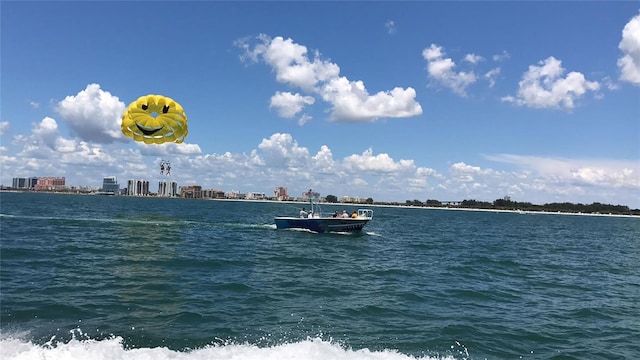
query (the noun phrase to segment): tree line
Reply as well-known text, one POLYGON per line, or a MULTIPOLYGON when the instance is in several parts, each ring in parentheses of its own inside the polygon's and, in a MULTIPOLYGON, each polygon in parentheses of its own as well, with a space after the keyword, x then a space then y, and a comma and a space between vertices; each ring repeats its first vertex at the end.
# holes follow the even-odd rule
POLYGON ((471 200, 464 200, 457 205, 444 204, 437 200, 430 199, 423 203, 415 200, 411 201, 407 200, 407 202, 414 206, 445 207, 473 208, 478 209, 507 210, 539 212, 557 212, 576 213, 599 214, 634 215, 640 215, 640 209, 631 209, 627 206, 623 205, 613 205, 596 202, 588 204, 564 202, 560 203, 546 203, 542 205, 534 204, 527 202, 518 202, 503 198, 490 202, 471 200))
MULTIPOLYGON (((623 205, 614 205, 595 202, 591 204, 572 203, 568 202, 556 203, 546 203, 542 205, 533 204, 529 202, 521 202, 513 201, 507 197, 490 202, 473 200, 464 200, 460 202, 453 203, 443 203, 437 200, 429 199, 425 201, 415 200, 407 200, 404 204, 396 202, 376 202, 371 198, 367 198, 364 203, 369 204, 397 206, 433 207, 501 210, 523 211, 534 212, 557 212, 574 213, 597 214, 634 215, 640 216, 640 209, 631 209, 627 206, 623 205)), ((328 203, 338 203, 338 198, 334 195, 327 195, 325 198, 328 203)))

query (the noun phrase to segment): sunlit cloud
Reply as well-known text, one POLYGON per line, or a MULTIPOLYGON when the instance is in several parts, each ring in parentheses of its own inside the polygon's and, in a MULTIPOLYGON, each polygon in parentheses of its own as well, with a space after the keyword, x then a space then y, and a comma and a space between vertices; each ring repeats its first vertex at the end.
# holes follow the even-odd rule
POLYGON ((586 80, 583 74, 578 72, 570 72, 564 77, 565 70, 561 65, 561 61, 549 56, 549 58, 539 62, 538 66, 534 65, 529 66, 528 71, 523 74, 522 79, 519 83, 519 88, 516 96, 507 96, 502 98, 503 101, 512 103, 520 106, 524 106, 534 108, 546 108, 571 110, 576 106, 575 102, 583 97, 587 92, 592 91, 594 92, 600 89, 600 84, 595 81, 590 81, 586 80))
POLYGON ((617 63, 620 71, 620 80, 629 82, 635 85, 640 85, 640 14, 632 18, 624 27, 622 34, 622 39, 619 44, 619 48, 623 54, 619 59, 617 63))
MULTIPOLYGON (((352 81, 340 74, 340 67, 328 60, 324 60, 316 50, 311 58, 306 46, 296 43, 291 39, 280 37, 271 38, 265 35, 260 35, 256 44, 252 44, 250 39, 239 39, 235 44, 245 51, 240 57, 244 61, 263 62, 271 66, 276 75, 276 81, 301 89, 306 95, 278 92, 271 100, 271 106, 276 108, 282 117, 292 117, 302 110, 301 106, 314 104, 315 95, 330 105, 330 120, 338 122, 371 122, 383 118, 406 118, 422 114, 422 108, 416 100, 416 91, 410 87, 404 88, 398 87, 388 90, 370 94, 362 81, 352 81)), ((302 123, 306 122, 307 118, 302 118, 302 123)))

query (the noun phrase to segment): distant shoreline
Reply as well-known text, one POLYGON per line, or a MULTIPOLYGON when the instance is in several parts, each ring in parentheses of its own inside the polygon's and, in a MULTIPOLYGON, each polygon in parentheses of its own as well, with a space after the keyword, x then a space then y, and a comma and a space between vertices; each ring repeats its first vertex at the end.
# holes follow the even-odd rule
MULTIPOLYGON (((511 213, 515 213, 525 215, 558 215, 581 216, 617 217, 630 218, 640 218, 638 215, 626 214, 598 213, 566 212, 559 211, 555 212, 545 211, 536 211, 497 209, 456 207, 444 207, 422 206, 386 204, 371 204, 349 203, 332 203, 324 202, 319 205, 354 207, 380 207, 429 210, 473 211, 478 212, 511 213)), ((104 195, 93 193, 60 192, 48 191, 27 191, 11 190, 1 189, 0 193, 20 193, 43 194, 77 195, 90 196, 104 196, 125 197, 167 199, 199 200, 216 201, 243 202, 280 203, 285 204, 307 204, 307 201, 256 199, 226 199, 207 198, 191 199, 176 197, 142 196, 104 195)))
MULTIPOLYGON (((515 213, 525 215, 562 215, 585 216, 617 217, 636 218, 640 218, 640 216, 635 215, 621 214, 586 213, 559 212, 537 211, 508 210, 504 209, 491 209, 473 208, 451 207, 439 207, 399 205, 383 204, 367 204, 345 203, 320 203, 320 205, 354 207, 378 207, 401 208, 423 210, 441 210, 464 211, 486 212, 503 213, 515 213)), ((243 202, 287 203, 285 204, 305 204, 308 202, 296 201, 260 200, 235 199, 207 199, 205 200, 220 201, 243 202)))

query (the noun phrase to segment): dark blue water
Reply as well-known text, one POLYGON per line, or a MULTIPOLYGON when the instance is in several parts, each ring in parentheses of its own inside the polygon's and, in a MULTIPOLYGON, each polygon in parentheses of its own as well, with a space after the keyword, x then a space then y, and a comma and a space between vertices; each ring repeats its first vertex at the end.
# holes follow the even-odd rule
MULTIPOLYGON (((324 359, 640 359, 640 218, 506 213, 383 207, 374 207, 374 218, 361 234, 324 234, 274 229, 273 216, 298 214, 299 204, 41 194, 0 193, 0 355, 4 358, 112 358, 263 359, 267 358, 324 359)), ((324 207, 324 211, 355 210, 355 206, 324 207)))

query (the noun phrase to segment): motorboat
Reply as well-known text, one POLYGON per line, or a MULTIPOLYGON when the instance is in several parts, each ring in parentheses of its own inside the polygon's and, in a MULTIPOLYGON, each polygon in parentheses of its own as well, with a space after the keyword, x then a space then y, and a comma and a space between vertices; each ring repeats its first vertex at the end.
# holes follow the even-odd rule
POLYGON ((328 216, 323 215, 319 203, 320 197, 319 193, 310 190, 305 194, 310 205, 310 209, 308 213, 303 209, 298 217, 286 216, 275 217, 275 224, 277 229, 303 229, 318 233, 332 232, 347 233, 355 233, 360 232, 363 228, 373 217, 373 210, 369 209, 359 209, 351 214, 340 214, 336 213, 332 215, 328 216))

